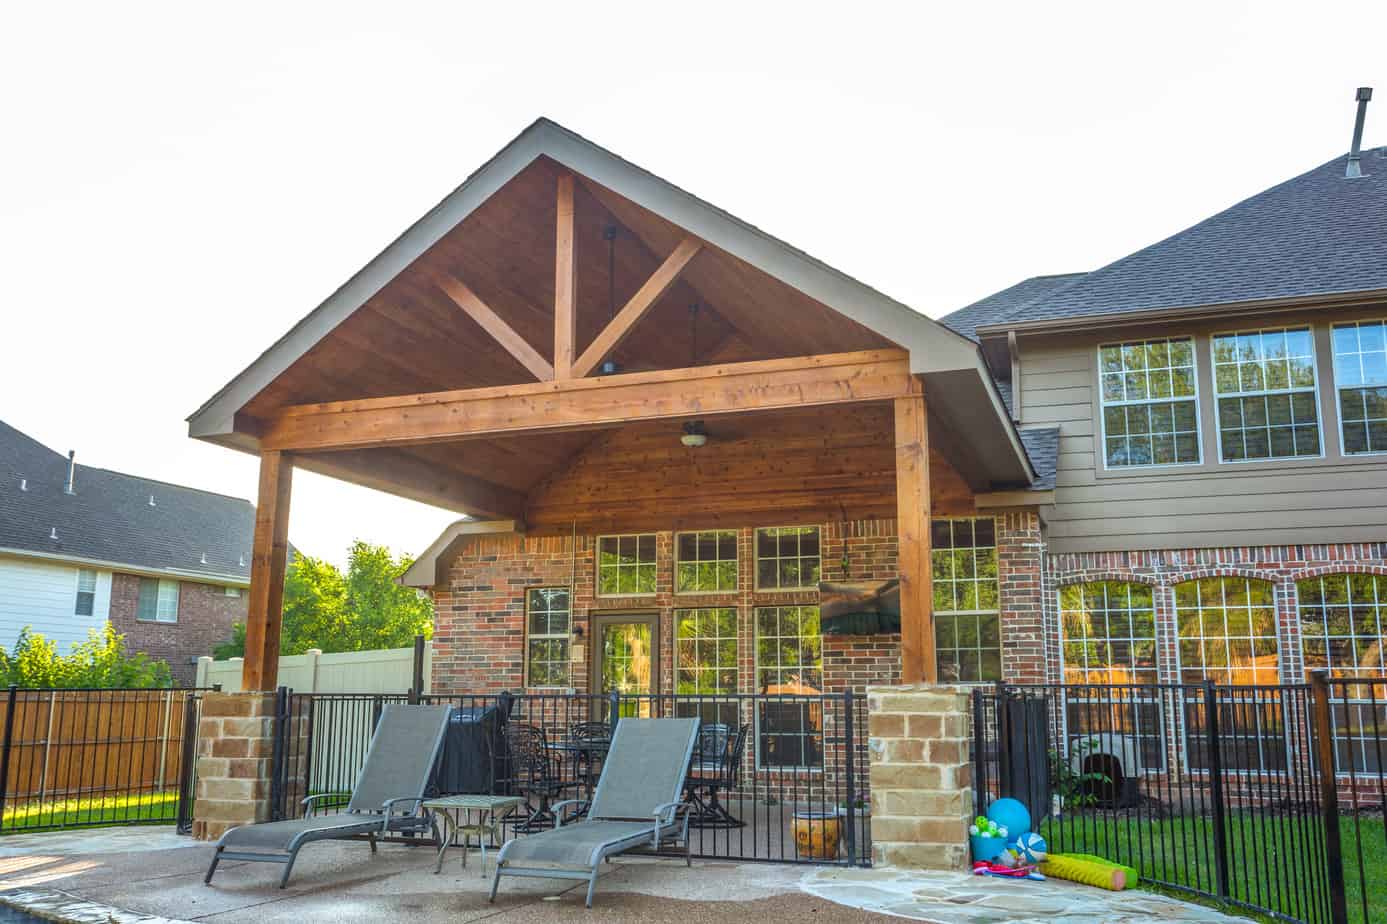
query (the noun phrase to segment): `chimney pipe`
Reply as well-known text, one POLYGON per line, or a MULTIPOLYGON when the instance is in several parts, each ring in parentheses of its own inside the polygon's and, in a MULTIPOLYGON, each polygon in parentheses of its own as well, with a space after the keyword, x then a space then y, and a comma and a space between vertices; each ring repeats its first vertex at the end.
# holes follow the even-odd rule
POLYGON ((1372 99, 1372 87, 1360 87, 1356 91, 1357 111, 1351 149, 1348 158, 1345 177, 1350 178, 1362 177, 1362 173, 1360 164, 1361 154, 1361 146, 1367 103, 1372 99))
POLYGON ((75 450, 70 450, 68 454, 68 469, 67 478, 64 490, 65 493, 70 495, 75 493, 74 481, 75 477, 75 450))

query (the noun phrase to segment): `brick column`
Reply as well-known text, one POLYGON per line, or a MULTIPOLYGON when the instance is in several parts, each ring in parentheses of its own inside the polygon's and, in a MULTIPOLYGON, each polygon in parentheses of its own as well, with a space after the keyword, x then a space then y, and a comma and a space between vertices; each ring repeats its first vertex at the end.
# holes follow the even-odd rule
POLYGON ((868 688, 873 864, 903 868, 961 870, 969 868, 968 827, 973 810, 972 769, 967 746, 970 729, 970 687, 959 685, 909 685, 868 688))
POLYGON ((199 840, 217 840, 229 827, 266 821, 270 819, 270 783, 272 767, 275 694, 268 692, 248 693, 207 693, 203 695, 198 745, 197 776, 193 833, 199 840))
POLYGON ((996 516, 996 524, 1002 653, 1002 679, 1017 683, 1042 683, 1046 681, 1043 575, 1044 544, 1038 514, 1033 510, 1011 510, 996 516))

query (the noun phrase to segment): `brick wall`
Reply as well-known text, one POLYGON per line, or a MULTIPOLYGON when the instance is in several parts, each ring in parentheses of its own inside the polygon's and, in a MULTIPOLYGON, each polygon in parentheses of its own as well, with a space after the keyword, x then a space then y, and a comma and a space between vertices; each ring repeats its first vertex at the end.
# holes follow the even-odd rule
POLYGON ((212 647, 231 638, 232 624, 246 621, 248 601, 245 591, 235 597, 225 596, 223 586, 180 581, 178 619, 177 623, 162 623, 136 619, 140 577, 116 572, 113 576, 110 616, 111 624, 117 632, 125 636, 128 651, 146 653, 152 658, 168 661, 176 685, 189 686, 195 682, 197 656, 211 654, 212 647))
POLYGON ((1044 543, 1038 515, 1032 510, 1004 512, 996 518, 996 529, 1002 650, 1002 673, 1005 680, 1022 683, 1044 682, 1046 668, 1046 634, 1047 624, 1044 602, 1044 543))
POLYGON ((1061 681, 1058 600, 1057 588, 1070 584, 1109 580, 1138 582, 1152 586, 1157 630, 1158 669, 1161 682, 1179 683, 1174 586, 1185 581, 1208 577, 1239 576, 1272 582, 1278 617, 1281 682, 1300 683, 1306 680, 1297 609, 1297 580, 1334 573, 1366 573, 1387 574, 1387 542, 1335 544, 1115 552, 1075 553, 1047 556, 1045 593, 1046 623, 1055 627, 1049 634, 1054 643, 1047 649, 1046 671, 1051 681, 1061 681))

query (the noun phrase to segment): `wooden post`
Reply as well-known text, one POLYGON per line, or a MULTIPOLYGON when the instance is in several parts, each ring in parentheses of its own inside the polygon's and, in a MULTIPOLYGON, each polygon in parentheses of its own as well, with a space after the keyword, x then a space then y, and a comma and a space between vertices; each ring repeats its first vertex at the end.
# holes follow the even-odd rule
POLYGON ((242 691, 272 691, 277 682, 284 582, 287 562, 287 533, 293 466, 288 454, 275 450, 262 451, 252 553, 251 576, 246 632, 246 649, 242 669, 242 691))
POLYGON ((555 297, 554 378, 559 379, 571 378, 576 349, 576 289, 574 179, 570 173, 558 177, 557 192, 557 218, 555 297))
POLYGON ((898 563, 901 583, 902 657, 902 678, 905 683, 937 682, 934 629, 932 615, 931 510, 927 405, 919 379, 912 379, 912 394, 894 399, 897 507, 898 563))

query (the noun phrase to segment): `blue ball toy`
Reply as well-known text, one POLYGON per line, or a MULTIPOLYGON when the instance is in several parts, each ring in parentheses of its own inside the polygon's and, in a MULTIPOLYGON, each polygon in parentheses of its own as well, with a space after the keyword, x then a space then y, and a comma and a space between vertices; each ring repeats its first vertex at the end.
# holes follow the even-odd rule
POLYGON ((1017 839, 1015 847, 1018 853, 1026 863, 1037 864, 1047 859, 1048 845, 1042 836, 1033 832, 1022 833, 1017 839))
POLYGON ((1021 835, 1031 830, 1031 816, 1024 803, 1012 798, 1002 798, 993 802, 987 812, 988 819, 1007 829, 1007 840, 1009 844, 1013 842, 1021 835))

